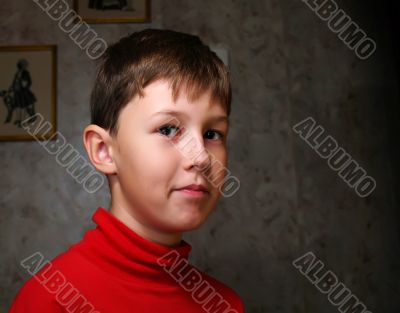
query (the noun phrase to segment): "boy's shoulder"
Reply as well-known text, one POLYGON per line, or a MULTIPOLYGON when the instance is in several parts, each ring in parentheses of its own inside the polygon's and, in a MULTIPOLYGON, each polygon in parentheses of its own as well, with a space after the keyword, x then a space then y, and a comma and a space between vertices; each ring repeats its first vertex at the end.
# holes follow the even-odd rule
POLYGON ((64 295, 58 291, 74 278, 81 274, 86 268, 90 268, 90 264, 86 263, 84 259, 72 249, 80 245, 80 241, 59 254, 51 260, 46 260, 42 254, 37 251, 22 261, 21 264, 23 267, 31 276, 18 291, 14 299, 11 307, 9 313, 50 312, 64 312, 60 297, 64 295))
POLYGON ((52 294, 48 293, 46 289, 32 276, 19 290, 10 307, 9 313, 31 313, 35 312, 50 313, 63 312, 62 308, 57 302, 55 298, 52 294))
MULTIPOLYGON (((21 263, 28 273, 32 275, 23 285, 18 291, 18 292, 14 299, 11 307, 9 313, 36 312, 63 312, 61 307, 57 302, 52 292, 49 292, 49 288, 45 286, 45 281, 43 273, 48 272, 53 263, 47 261, 46 264, 41 263, 38 257, 38 253, 35 253, 26 259, 21 263), (35 269, 42 266, 42 268, 35 273, 35 269)), ((51 278, 50 274, 49 278, 51 278)))

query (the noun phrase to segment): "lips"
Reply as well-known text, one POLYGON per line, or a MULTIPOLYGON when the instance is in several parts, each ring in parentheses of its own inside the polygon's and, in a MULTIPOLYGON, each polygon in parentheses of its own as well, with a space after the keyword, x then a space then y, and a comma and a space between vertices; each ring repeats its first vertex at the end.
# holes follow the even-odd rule
POLYGON ((208 190, 204 185, 200 184, 190 184, 192 185, 188 185, 178 189, 179 190, 183 190, 198 191, 207 192, 208 194, 208 190))

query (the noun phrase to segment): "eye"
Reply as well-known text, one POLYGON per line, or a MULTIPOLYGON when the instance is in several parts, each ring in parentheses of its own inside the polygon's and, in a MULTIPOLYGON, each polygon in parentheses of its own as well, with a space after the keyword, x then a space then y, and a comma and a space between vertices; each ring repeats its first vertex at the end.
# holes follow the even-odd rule
POLYGON ((205 136, 207 136, 205 137, 211 136, 211 138, 207 138, 207 139, 216 140, 222 140, 224 137, 224 135, 219 131, 212 129, 207 131, 205 136), (215 133, 218 137, 217 139, 212 139, 212 138, 215 133))
POLYGON ((175 136, 177 131, 171 136, 171 129, 175 129, 179 130, 179 127, 173 126, 175 125, 168 124, 159 128, 158 131, 163 135, 168 137, 173 137, 175 136))

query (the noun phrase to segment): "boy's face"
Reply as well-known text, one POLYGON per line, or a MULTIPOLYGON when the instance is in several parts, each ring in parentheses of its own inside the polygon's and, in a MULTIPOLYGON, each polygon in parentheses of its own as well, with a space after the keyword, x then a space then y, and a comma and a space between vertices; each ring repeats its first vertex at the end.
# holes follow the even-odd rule
POLYGON ((143 226, 155 230, 170 233, 177 233, 195 229, 203 223, 216 205, 220 195, 219 188, 223 182, 227 161, 226 137, 228 133, 228 125, 226 111, 220 103, 211 103, 210 92, 202 94, 200 98, 190 103, 183 92, 174 104, 168 82, 161 79, 147 86, 144 90, 145 94, 143 98, 136 97, 120 112, 118 133, 113 142, 114 147, 113 157, 117 172, 114 177, 118 183, 112 188, 118 191, 113 194, 113 204, 122 207, 143 226), (207 188, 208 192, 195 195, 178 189, 192 184, 202 184, 207 188), (157 113, 164 110, 176 111, 178 115, 157 113))

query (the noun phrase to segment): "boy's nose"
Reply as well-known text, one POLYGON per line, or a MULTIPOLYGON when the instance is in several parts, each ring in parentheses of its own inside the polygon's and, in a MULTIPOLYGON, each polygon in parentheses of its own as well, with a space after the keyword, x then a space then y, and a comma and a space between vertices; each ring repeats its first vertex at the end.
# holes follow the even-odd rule
POLYGON ((198 168, 198 170, 202 171, 208 168, 210 163, 210 156, 208 151, 204 145, 204 139, 202 134, 195 132, 186 132, 184 137, 182 138, 180 143, 179 148, 185 160, 185 167, 189 167, 194 166, 198 168))

